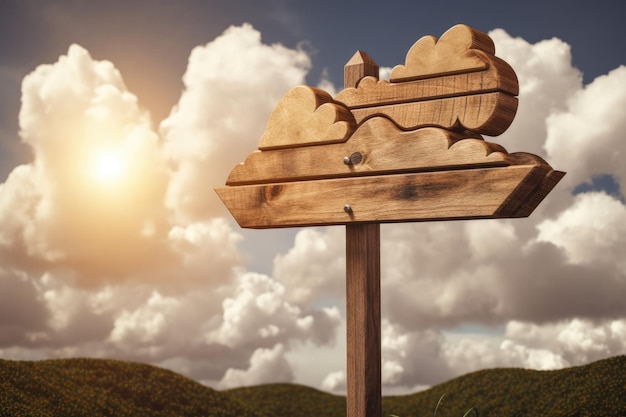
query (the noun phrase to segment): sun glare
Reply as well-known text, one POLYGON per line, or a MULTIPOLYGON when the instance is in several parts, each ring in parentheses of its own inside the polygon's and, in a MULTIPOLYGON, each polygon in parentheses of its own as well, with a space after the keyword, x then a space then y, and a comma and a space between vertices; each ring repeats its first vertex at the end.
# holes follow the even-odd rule
POLYGON ((98 177, 104 180, 111 180, 116 178, 120 176, 121 172, 121 165, 119 159, 113 154, 109 153, 105 153, 100 156, 97 163, 96 170, 98 177))

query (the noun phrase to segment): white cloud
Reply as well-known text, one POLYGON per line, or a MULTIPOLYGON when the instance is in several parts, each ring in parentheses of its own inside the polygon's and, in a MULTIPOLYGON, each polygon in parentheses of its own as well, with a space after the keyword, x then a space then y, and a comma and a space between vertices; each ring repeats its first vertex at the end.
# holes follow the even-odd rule
POLYGON ((448 363, 456 372, 467 373, 486 368, 527 368, 541 370, 558 369, 569 365, 562 357, 548 349, 542 348, 534 348, 505 339, 490 337, 485 337, 481 335, 468 335, 464 337, 454 337, 447 340, 444 346, 445 355, 448 363))
POLYGON ((382 80, 387 80, 387 82, 390 78, 390 74, 392 70, 392 68, 390 67, 380 67, 379 70, 379 79, 382 80))
POLYGON ((347 388, 345 372, 343 371, 335 371, 328 374, 323 380, 321 384, 321 388, 327 391, 334 392, 345 392, 347 388))
POLYGON ((321 297, 330 297, 339 302, 343 301, 345 290, 345 233, 343 227, 332 227, 328 228, 305 228, 298 232, 295 238, 293 246, 287 253, 275 255, 273 274, 277 280, 284 284, 287 298, 294 303, 311 306, 321 297))
POLYGON ((550 160, 569 171, 565 183, 571 188, 580 183, 589 181, 593 175, 608 173, 614 175, 622 187, 626 178, 626 169, 623 159, 625 154, 623 135, 626 125, 622 110, 626 105, 626 94, 622 87, 626 81, 626 67, 621 66, 607 74, 596 78, 592 83, 577 91, 567 102, 567 107, 558 112, 551 113, 546 121, 548 130, 545 146, 550 160))
POLYGON ((285 286, 268 276, 254 273, 246 273, 240 277, 235 297, 226 298, 223 302, 223 319, 219 328, 209 335, 209 341, 220 343, 233 348, 262 346, 266 346, 277 343, 286 343, 290 340, 305 340, 309 338, 316 343, 324 344, 333 341, 336 327, 341 323, 337 309, 329 308, 307 312, 285 300, 285 286))
POLYGON ((223 378, 218 385, 225 389, 234 387, 276 382, 292 382, 294 377, 290 366, 284 356, 285 350, 282 344, 277 344, 272 349, 262 348, 256 349, 250 359, 250 367, 245 370, 229 368, 223 378))
POLYGON ((613 263, 622 274, 626 274, 626 261, 622 256, 626 251, 626 206, 618 200, 604 193, 596 192, 578 194, 573 204, 556 218, 546 220, 538 225, 539 233, 537 239, 539 241, 551 242, 564 250, 567 254, 570 262, 578 264, 613 263))
MULTIPOLYGON (((561 40, 554 38, 531 44, 521 38, 514 38, 500 28, 489 32, 496 46, 496 55, 505 60, 516 72, 520 88, 518 109, 513 123, 505 133, 495 139, 511 152, 516 151, 530 152, 542 156, 546 156, 544 145, 547 130, 546 119, 549 115, 566 108, 568 101, 582 88, 582 73, 572 66, 571 49, 569 45, 561 40)), ((558 165, 559 170, 564 168, 558 165)))
POLYGON ((435 330, 431 330, 407 332, 401 326, 395 325, 384 319, 381 326, 382 368, 382 383, 389 387, 398 386, 413 387, 417 385, 432 385, 453 376, 445 357, 443 347, 444 339, 442 334, 435 330))
POLYGON ((626 329, 626 319, 596 321, 588 319, 574 318, 543 326, 539 326, 533 323, 513 322, 508 324, 505 336, 513 342, 535 348, 542 347, 562 358, 562 362, 569 366, 587 363, 612 356, 624 354, 626 347, 624 340, 626 329))
POLYGON ((608 357, 623 354, 626 345, 623 338, 626 327, 624 320, 607 320, 596 322, 591 320, 575 318, 547 324, 539 325, 530 322, 510 321, 507 325, 503 336, 488 336, 477 334, 447 335, 444 347, 448 362, 456 371, 465 373, 485 368, 504 367, 519 367, 542 370, 559 369, 588 363, 608 357))
POLYGON ((33 335, 46 330, 49 313, 46 307, 41 301, 36 287, 26 274, 13 271, 7 271, 0 268, 0 347, 16 345, 29 345, 33 335))
POLYGON ((123 342, 133 344, 138 344, 155 343, 157 337, 163 333, 165 327, 169 325, 168 320, 173 310, 177 309, 181 301, 172 297, 164 297, 155 291, 148 300, 146 304, 140 308, 133 311, 123 311, 116 319, 114 323, 114 327, 110 334, 110 338, 113 342, 118 343, 123 342))
MULTIPOLYGON (((178 274, 174 287, 179 291, 189 290, 195 288, 216 287, 231 282, 242 265, 242 260, 237 245, 242 239, 241 235, 233 230, 230 224, 223 218, 214 218, 207 221, 191 223, 185 226, 173 226, 170 230, 168 236, 169 244, 173 252, 177 254, 181 263, 179 267, 185 274, 178 274), (206 267, 210 264, 210 269, 206 267)), ((169 273, 166 279, 171 279, 169 273)), ((169 271, 171 275, 174 271, 169 271)))
POLYGON ((223 320, 219 329, 209 338, 230 347, 253 346, 262 339, 269 339, 267 343, 271 343, 283 333, 298 331, 297 321, 302 318, 300 309, 283 301, 284 287, 279 283, 267 276, 253 273, 249 273, 242 276, 235 298, 226 298, 223 302, 223 320))
POLYGON ((211 188, 223 185, 231 169, 257 147, 268 117, 279 99, 294 85, 302 84, 311 62, 305 52, 289 49, 281 45, 266 45, 261 42, 261 34, 245 23, 242 27, 232 27, 207 45, 193 48, 183 80, 185 87, 179 101, 168 118, 161 123, 161 130, 164 140, 164 151, 172 167, 172 172, 166 199, 167 206, 173 213, 177 223, 185 224, 217 215, 225 215, 225 209, 211 188))
POLYGON ((4 255, 23 262, 25 267, 36 262, 56 263, 88 275, 91 280, 116 277, 121 278, 132 271, 147 271, 156 258, 164 258, 163 247, 157 241, 145 239, 141 232, 145 224, 152 223, 157 231, 160 226, 159 207, 165 188, 165 171, 159 155, 157 134, 151 130, 149 116, 138 107, 136 97, 128 92, 119 73, 110 62, 93 60, 87 51, 73 44, 66 55, 53 65, 42 65, 24 78, 22 89, 22 106, 20 112, 20 136, 33 149, 34 159, 32 163, 15 168, 0 189, 0 240, 6 251, 4 255), (124 171, 123 177, 110 183, 99 177, 95 165, 104 152, 115 152, 124 171))

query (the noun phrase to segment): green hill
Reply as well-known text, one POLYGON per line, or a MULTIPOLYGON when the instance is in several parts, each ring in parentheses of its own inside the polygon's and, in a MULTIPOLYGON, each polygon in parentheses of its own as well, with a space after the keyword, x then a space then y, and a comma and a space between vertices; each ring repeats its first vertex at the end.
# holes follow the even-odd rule
MULTIPOLYGON (((0 416, 91 416, 177 416, 264 417, 287 416, 292 417, 345 416, 345 398, 295 384, 272 384, 221 391, 216 391, 170 371, 144 364, 100 359, 63 359, 32 362, 0 360, 0 416)), ((534 371, 519 369, 496 369, 480 371, 465 375, 416 394, 383 398, 383 416, 392 414, 404 417, 432 417, 436 403, 446 393, 439 408, 438 417, 462 417, 467 408, 476 407, 480 416, 613 416, 626 417, 626 356, 618 356, 583 366, 554 371, 534 371)))
POLYGON ((574 417, 591 416, 595 417, 604 416, 626 417, 626 356, 618 356, 587 365, 552 371, 536 371, 520 369, 497 369, 477 371, 436 386, 424 392, 406 396, 390 397, 383 399, 383 409, 402 417, 411 416, 431 416, 438 399, 446 393, 438 412, 439 417, 456 416, 461 417, 469 408, 474 407, 479 411, 479 416, 561 416, 574 417))
POLYGON ((240 416, 261 417, 245 405, 230 399, 223 394, 173 372, 149 365, 121 361, 94 359, 61 359, 32 362, 0 360, 0 416, 66 417, 77 416, 103 417, 108 416, 149 416, 160 417, 183 416, 208 416, 223 417, 240 416))

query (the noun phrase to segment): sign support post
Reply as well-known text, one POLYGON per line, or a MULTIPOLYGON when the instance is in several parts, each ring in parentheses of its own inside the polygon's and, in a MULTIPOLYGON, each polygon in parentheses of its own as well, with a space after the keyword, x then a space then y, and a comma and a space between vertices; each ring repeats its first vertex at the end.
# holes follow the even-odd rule
POLYGON ((347 416, 352 417, 380 417, 382 412, 381 403, 381 328, 380 305, 380 226, 377 222, 367 224, 346 224, 346 309, 347 331, 347 416))
MULTIPOLYGON (((346 225, 346 308, 347 342, 347 375, 346 379, 347 417, 380 417, 382 412, 381 361, 380 275, 380 223, 354 223, 346 225)), ((344 67, 344 88, 356 87, 359 80, 366 76, 379 77, 379 67, 366 53, 358 51, 344 67)))

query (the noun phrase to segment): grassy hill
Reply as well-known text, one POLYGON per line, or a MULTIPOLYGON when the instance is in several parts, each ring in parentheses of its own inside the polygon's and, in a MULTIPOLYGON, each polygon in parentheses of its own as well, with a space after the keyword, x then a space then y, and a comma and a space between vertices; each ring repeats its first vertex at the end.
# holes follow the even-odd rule
POLYGON ((431 416, 434 406, 440 397, 446 393, 438 412, 441 417, 454 416, 461 417, 468 408, 476 407, 482 416, 579 416, 615 416, 626 417, 626 356, 619 356, 583 366, 554 371, 536 371, 520 369, 496 369, 479 371, 462 376, 434 387, 425 392, 407 396, 390 397, 383 400, 383 407, 400 416, 431 416), (429 415, 425 410, 431 410, 429 415))
POLYGON ((150 416, 159 417, 182 416, 208 416, 223 417, 240 416, 261 417, 248 407, 194 381, 167 370, 139 363, 94 359, 62 359, 33 362, 0 360, 0 416, 66 417, 77 416, 150 416))
MULTIPOLYGON (((100 359, 63 359, 32 362, 0 360, 0 416, 91 416, 165 416, 266 417, 287 416, 292 417, 345 416, 345 398, 295 384, 272 384, 221 391, 211 389, 170 371, 144 364, 100 359)), ((444 395, 437 417, 461 417, 469 407, 477 407, 480 416, 626 416, 626 356, 618 356, 584 366, 555 371, 534 371, 518 369, 497 369, 474 372, 412 395, 387 397, 383 398, 383 416, 394 414, 403 417, 432 416, 438 400, 444 395)))

